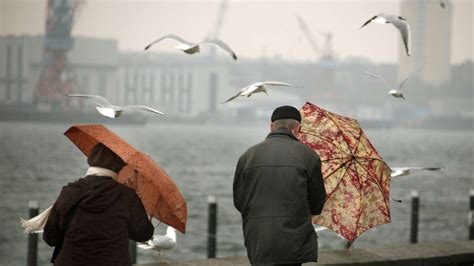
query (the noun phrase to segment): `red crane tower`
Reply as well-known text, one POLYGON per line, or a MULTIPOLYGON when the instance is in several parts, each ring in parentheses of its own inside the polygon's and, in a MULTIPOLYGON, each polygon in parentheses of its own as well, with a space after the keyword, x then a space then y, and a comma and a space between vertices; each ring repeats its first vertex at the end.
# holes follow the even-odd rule
POLYGON ((73 73, 68 67, 67 54, 74 46, 74 41, 71 35, 73 25, 78 16, 79 10, 86 0, 48 0, 46 11, 46 21, 40 75, 36 85, 34 96, 35 103, 39 106, 45 106, 53 109, 60 108, 68 104, 68 97, 64 97, 64 93, 72 92, 76 83, 73 73))

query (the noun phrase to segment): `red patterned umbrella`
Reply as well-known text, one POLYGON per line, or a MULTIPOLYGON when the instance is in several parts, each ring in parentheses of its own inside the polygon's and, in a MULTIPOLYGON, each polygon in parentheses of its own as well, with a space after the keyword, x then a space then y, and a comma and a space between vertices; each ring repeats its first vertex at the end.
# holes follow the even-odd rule
POLYGON ((299 137, 302 143, 314 150, 320 156, 322 164, 322 170, 327 196, 323 211, 321 215, 313 217, 313 223, 326 227, 340 234, 352 243, 359 235, 371 228, 381 224, 390 223, 389 193, 390 177, 391 170, 374 148, 356 120, 333 113, 320 108, 310 103, 306 103, 302 108, 302 124, 301 133, 299 137))
POLYGON ((164 170, 147 155, 139 151, 115 134, 102 125, 76 125, 69 128, 64 134, 88 157, 92 149, 96 144, 101 143, 114 152, 125 161, 127 165, 120 171, 117 181, 121 182, 135 190, 140 198, 144 206, 147 213, 152 216, 184 233, 186 225, 187 211, 186 203, 177 186, 164 170))

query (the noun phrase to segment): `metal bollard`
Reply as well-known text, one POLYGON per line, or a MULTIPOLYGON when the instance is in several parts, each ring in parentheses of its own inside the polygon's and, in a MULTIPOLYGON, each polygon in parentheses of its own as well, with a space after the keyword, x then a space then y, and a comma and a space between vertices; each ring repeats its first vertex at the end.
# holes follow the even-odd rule
POLYGON ((470 204, 469 219, 468 223, 469 227, 469 240, 474 240, 474 189, 471 189, 470 192, 470 204))
MULTIPOLYGON (((28 236, 27 257, 27 265, 30 266, 36 266, 37 264, 38 242, 38 234, 34 233, 29 233, 28 236)), ((36 217, 39 213, 39 206, 38 201, 34 201, 32 200, 28 202, 29 214, 29 218, 36 217)))
POLYGON ((346 249, 350 249, 351 248, 353 243, 346 240, 345 243, 345 247, 346 249))
POLYGON ((414 190, 413 190, 411 195, 412 199, 411 218, 410 239, 410 243, 417 243, 418 237, 418 233, 419 213, 420 202, 419 200, 418 191, 414 190))
POLYGON ((207 254, 207 258, 215 258, 216 256, 216 242, 217 236, 216 238, 217 226, 217 201, 215 196, 210 195, 207 200, 208 204, 209 213, 208 216, 208 241, 207 254))
POLYGON ((132 264, 135 264, 137 260, 137 243, 135 241, 131 240, 129 240, 129 248, 130 256, 132 264))

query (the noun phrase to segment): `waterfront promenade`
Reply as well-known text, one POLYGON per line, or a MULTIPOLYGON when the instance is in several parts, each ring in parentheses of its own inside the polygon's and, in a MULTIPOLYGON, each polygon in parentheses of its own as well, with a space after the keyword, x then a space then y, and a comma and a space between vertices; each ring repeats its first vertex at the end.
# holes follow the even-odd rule
MULTIPOLYGON (((358 248, 342 250, 325 250, 319 252, 319 259, 318 263, 308 263, 303 265, 321 265, 342 266, 346 265, 373 266, 379 265, 400 266, 456 265, 463 266, 474 265, 474 240, 467 241, 454 241, 414 244, 401 245, 358 249, 358 248)), ((200 266, 223 265, 250 265, 246 257, 227 257, 214 259, 185 261, 173 261, 168 264, 162 263, 158 263, 136 264, 136 266, 161 266, 165 265, 172 266, 187 266, 196 265, 200 266)))

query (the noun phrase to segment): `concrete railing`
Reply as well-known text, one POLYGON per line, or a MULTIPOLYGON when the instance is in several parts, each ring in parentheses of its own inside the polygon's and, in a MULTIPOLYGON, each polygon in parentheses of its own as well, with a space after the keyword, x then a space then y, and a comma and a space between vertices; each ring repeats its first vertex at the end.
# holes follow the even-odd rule
MULTIPOLYGON (((422 266, 433 265, 457 265, 461 266, 468 265, 474 265, 474 240, 469 241, 457 241, 415 244, 399 245, 392 246, 357 249, 333 250, 324 250, 319 252, 319 259, 318 263, 308 263, 303 265, 329 265, 333 266, 356 265, 369 265, 373 266, 378 265, 422 266)), ((216 265, 251 265, 246 257, 228 257, 226 258, 173 262, 166 264, 157 263, 137 264, 137 266, 159 266, 163 265, 172 266, 197 265, 201 266, 216 265)))

